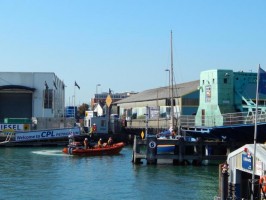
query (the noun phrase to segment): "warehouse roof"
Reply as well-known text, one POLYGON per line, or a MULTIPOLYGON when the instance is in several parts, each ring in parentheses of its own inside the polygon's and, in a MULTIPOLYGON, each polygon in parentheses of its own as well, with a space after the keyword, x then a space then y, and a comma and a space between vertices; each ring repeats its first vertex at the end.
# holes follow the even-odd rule
MULTIPOLYGON (((162 99, 169 98, 170 96, 169 91, 169 87, 159 87, 161 88, 157 88, 146 90, 142 92, 135 94, 116 102, 117 104, 126 103, 136 102, 147 101, 162 99)), ((175 98, 189 94, 197 90, 200 82, 201 81, 198 80, 194 81, 184 83, 173 85, 173 94, 174 98, 175 98)))

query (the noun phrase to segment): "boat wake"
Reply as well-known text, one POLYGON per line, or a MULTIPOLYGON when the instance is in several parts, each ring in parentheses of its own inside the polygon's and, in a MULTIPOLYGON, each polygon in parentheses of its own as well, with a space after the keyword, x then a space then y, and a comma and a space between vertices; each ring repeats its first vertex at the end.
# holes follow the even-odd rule
POLYGON ((40 155, 56 156, 70 156, 68 155, 67 155, 61 152, 63 151, 59 150, 41 150, 39 151, 32 151, 32 153, 40 155))

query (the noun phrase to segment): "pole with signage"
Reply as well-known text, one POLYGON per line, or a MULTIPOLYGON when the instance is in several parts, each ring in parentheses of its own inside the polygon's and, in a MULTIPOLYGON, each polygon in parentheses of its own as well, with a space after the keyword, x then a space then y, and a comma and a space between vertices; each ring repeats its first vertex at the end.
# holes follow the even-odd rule
POLYGON ((146 126, 145 127, 145 137, 147 140, 148 132, 148 126, 149 112, 149 108, 150 107, 146 106, 146 110, 145 119, 146 126))
POLYGON ((109 94, 106 99, 106 104, 108 108, 107 110, 108 114, 107 112, 108 120, 108 133, 110 129, 110 108, 112 101, 111 95, 109 94))

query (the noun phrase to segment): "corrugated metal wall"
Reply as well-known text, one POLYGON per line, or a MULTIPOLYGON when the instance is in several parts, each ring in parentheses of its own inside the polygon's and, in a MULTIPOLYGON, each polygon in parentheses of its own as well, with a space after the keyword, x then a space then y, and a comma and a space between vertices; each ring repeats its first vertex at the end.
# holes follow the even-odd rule
POLYGON ((32 93, 0 93, 0 121, 3 122, 4 120, 4 118, 31 118, 32 116, 32 93))

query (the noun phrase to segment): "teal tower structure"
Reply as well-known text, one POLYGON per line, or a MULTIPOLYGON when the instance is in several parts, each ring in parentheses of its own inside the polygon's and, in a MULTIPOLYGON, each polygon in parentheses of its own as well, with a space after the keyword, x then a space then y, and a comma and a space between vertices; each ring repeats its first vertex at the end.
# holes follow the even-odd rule
MULTIPOLYGON (((249 115, 253 116, 256 106, 256 95, 257 77, 257 73, 251 72, 233 72, 232 70, 218 69, 201 72, 200 77, 200 84, 198 88, 199 89, 200 97, 199 107, 198 108, 195 119, 195 126, 208 126, 206 127, 221 126, 228 125, 234 118, 241 119, 241 117, 245 118, 249 115)), ((260 100, 258 105, 260 112, 264 112, 265 108, 265 95, 264 100, 260 100)), ((243 120, 241 123, 245 123, 243 120)))

